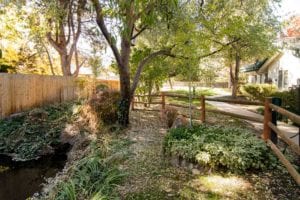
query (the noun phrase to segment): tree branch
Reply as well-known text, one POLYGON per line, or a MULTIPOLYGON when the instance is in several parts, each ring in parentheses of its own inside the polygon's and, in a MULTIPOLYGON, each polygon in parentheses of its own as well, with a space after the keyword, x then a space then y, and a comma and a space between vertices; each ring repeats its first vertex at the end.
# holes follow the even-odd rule
POLYGON ((53 40, 52 36, 51 38, 51 34, 49 31, 46 35, 48 40, 53 47, 60 53, 63 54, 64 53, 62 49, 57 42, 53 40))
POLYGON ((133 81, 131 89, 131 96, 133 96, 136 89, 138 85, 139 80, 143 69, 145 65, 151 61, 153 59, 158 56, 162 55, 169 56, 173 57, 175 55, 171 54, 171 50, 172 48, 169 49, 159 50, 159 51, 152 53, 143 59, 139 64, 135 75, 133 81))
POLYGON ((101 5, 100 4, 98 0, 92 0, 92 2, 96 11, 96 21, 100 29, 106 40, 111 48, 114 55, 118 64, 118 66, 120 66, 122 62, 121 63, 120 53, 116 46, 117 45, 113 42, 111 34, 108 31, 106 26, 104 22, 104 18, 101 5))
POLYGON ((136 34, 132 36, 131 40, 133 40, 137 37, 144 31, 147 29, 147 26, 145 26, 141 28, 136 34))
POLYGON ((143 13, 147 13, 147 14, 154 8, 155 4, 156 3, 149 3, 146 7, 145 9, 140 12, 135 16, 134 21, 138 20, 142 15, 143 13))
MULTIPOLYGON (((225 44, 222 44, 224 45, 220 48, 216 50, 206 54, 199 56, 199 59, 203 58, 208 57, 222 51, 223 50, 228 46, 229 46, 239 41, 241 39, 239 38, 237 39, 236 39, 232 41, 225 44)), ((218 43, 221 44, 223 43, 218 43)))

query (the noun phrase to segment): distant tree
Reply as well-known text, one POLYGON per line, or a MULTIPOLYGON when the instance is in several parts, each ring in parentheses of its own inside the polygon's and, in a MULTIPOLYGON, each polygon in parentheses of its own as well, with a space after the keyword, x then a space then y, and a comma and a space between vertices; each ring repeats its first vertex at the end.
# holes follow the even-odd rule
POLYGON ((33 37, 32 31, 35 25, 29 23, 32 18, 32 14, 31 11, 21 4, 17 5, 11 3, 6 5, 7 6, 0 7, 0 24, 1 30, 0 35, 2 42, 2 52, 3 56, 0 60, 0 64, 10 66, 15 70, 9 72, 33 73, 44 74, 50 74, 52 69, 53 68, 49 69, 49 65, 43 61, 48 59, 45 53, 45 47, 48 51, 48 45, 44 42, 44 47, 40 47, 42 43, 38 40, 36 36, 33 37))
POLYGON ((260 58, 264 58, 273 54, 276 49, 274 45, 274 42, 276 38, 276 33, 279 29, 279 23, 271 8, 271 2, 267 0, 239 1, 230 0, 222 0, 218 1, 213 1, 206 3, 200 11, 199 18, 205 28, 210 34, 214 44, 226 46, 226 51, 221 52, 230 68, 230 78, 232 86, 232 96, 236 98, 239 82, 239 72, 242 61, 244 62, 260 58), (228 41, 236 41, 229 45, 228 46, 228 41))
MULTIPOLYGON (((79 72, 80 67, 84 64, 79 62, 77 46, 78 41, 82 31, 82 20, 84 13, 87 0, 74 0, 70 1, 60 0, 37 0, 38 7, 44 15, 46 26, 47 31, 46 36, 49 42, 52 46, 58 53, 60 57, 61 68, 64 76, 77 76, 79 72), (72 72, 71 67, 72 59, 74 55, 76 67, 75 72, 72 72)), ((45 24, 41 23, 40 26, 45 26, 45 24)))

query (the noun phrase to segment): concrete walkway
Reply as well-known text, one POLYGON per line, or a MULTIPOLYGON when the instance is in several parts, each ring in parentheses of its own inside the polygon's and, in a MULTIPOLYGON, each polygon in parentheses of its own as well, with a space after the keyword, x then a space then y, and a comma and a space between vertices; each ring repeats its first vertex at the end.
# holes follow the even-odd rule
MULTIPOLYGON (((208 101, 206 102, 209 103, 209 104, 216 107, 216 109, 221 110, 232 113, 241 115, 248 116, 263 120, 263 116, 259 114, 249 111, 244 108, 243 108, 236 104, 231 104, 222 102, 208 101)), ((286 132, 288 137, 291 137, 299 133, 299 128, 295 126, 294 126, 281 122, 278 121, 277 124, 278 128, 286 132)), ((257 130, 262 132, 263 128, 263 124, 262 123, 245 120, 246 121, 250 124, 257 130)), ((299 135, 295 136, 296 137, 291 138, 295 143, 299 145, 299 135)))

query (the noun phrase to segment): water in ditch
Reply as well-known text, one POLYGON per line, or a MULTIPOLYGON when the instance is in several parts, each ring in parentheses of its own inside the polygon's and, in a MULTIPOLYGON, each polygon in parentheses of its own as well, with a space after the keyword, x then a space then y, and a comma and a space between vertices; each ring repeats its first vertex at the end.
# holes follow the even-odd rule
POLYGON ((58 152, 53 155, 43 157, 37 160, 32 161, 20 162, 12 161, 10 157, 4 155, 0 155, 0 200, 24 200, 29 197, 31 197, 34 193, 39 192, 42 188, 42 184, 46 182, 45 179, 51 177, 55 177, 56 173, 63 169, 67 159, 67 155, 66 154, 69 147, 62 150, 63 151, 58 152))

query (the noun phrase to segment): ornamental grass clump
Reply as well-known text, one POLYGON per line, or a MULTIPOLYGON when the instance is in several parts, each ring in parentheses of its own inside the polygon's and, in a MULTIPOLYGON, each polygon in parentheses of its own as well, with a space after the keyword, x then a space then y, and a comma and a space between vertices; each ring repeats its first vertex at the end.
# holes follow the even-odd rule
POLYGON ((244 172, 248 170, 262 170, 277 167, 277 161, 274 155, 269 150, 263 141, 257 138, 249 132, 240 128, 232 128, 217 126, 200 125, 190 128, 184 127, 170 130, 165 139, 164 144, 165 151, 173 156, 177 156, 200 165, 212 168, 220 168, 235 172, 244 172))
POLYGON ((117 199, 117 195, 116 188, 118 184, 120 184, 126 175, 117 166, 118 162, 123 162, 124 159, 126 159, 126 152, 122 152, 123 149, 127 147, 127 143, 122 144, 118 140, 118 143, 111 143, 109 149, 104 149, 108 147, 98 147, 96 143, 92 143, 88 148, 88 152, 86 156, 79 160, 74 163, 70 169, 69 167, 68 175, 54 186, 54 188, 47 194, 41 199, 71 200, 82 199, 93 199, 98 200, 103 199, 117 199))

